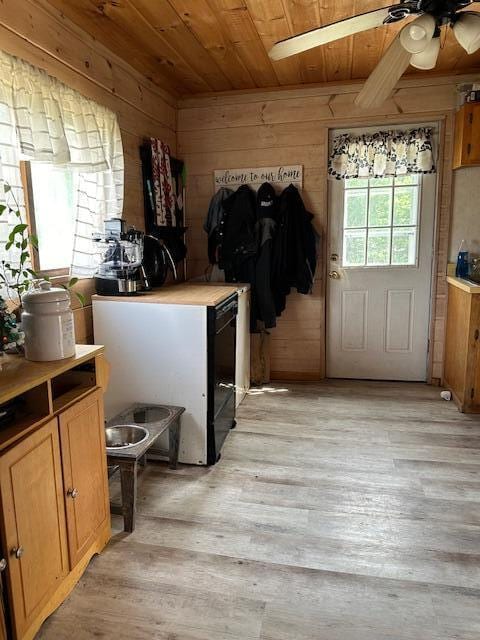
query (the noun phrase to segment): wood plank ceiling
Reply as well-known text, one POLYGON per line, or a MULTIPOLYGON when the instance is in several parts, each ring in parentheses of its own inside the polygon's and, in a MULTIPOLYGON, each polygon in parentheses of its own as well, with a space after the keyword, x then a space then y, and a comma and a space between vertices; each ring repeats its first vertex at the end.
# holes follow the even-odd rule
MULTIPOLYGON (((312 28, 360 13, 391 4, 390 0, 105 0, 47 0, 56 8, 118 55, 128 61, 142 73, 160 86, 177 96, 240 89, 260 88, 367 78, 400 25, 378 28, 279 62, 271 62, 266 52, 276 41, 312 28)), ((468 56, 456 42, 450 29, 444 43, 435 72, 442 73, 472 71, 480 68, 480 53, 468 56)))

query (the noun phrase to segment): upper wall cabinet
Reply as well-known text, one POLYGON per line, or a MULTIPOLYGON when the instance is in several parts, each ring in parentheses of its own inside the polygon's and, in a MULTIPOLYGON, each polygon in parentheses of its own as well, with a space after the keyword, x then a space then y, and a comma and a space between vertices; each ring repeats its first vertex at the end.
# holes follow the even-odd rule
POLYGON ((461 108, 456 115, 453 166, 454 169, 462 167, 475 166, 480 165, 480 103, 466 103, 461 108))

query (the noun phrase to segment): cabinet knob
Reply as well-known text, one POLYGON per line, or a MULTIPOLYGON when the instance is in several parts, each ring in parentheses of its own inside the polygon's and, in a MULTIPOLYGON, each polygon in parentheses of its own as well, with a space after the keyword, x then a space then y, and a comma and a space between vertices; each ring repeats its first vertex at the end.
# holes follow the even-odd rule
POLYGON ((78 495, 78 491, 76 488, 72 488, 67 490, 67 496, 73 499, 75 499, 78 495))
POLYGON ((23 556, 24 552, 24 548, 20 546, 18 547, 13 547, 11 551, 12 555, 16 556, 14 557, 18 559, 19 559, 23 556))

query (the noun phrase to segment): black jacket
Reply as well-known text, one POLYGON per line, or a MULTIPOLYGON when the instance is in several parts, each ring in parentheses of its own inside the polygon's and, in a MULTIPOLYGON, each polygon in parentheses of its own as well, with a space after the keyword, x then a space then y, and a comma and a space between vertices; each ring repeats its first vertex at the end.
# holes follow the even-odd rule
POLYGON ((220 226, 224 216, 224 212, 223 203, 228 197, 234 193, 231 189, 226 188, 222 188, 212 197, 203 227, 208 234, 208 254, 210 264, 216 264, 218 261, 218 256, 219 234, 220 226))
POLYGON ((285 309, 286 297, 290 292, 291 288, 295 288, 299 293, 308 294, 312 290, 317 259, 316 242, 316 233, 312 224, 313 215, 307 211, 297 188, 290 184, 282 193, 279 200, 279 207, 277 221, 277 229, 272 252, 272 287, 277 316, 285 309))
POLYGON ((243 185, 223 202, 224 216, 219 229, 220 244, 219 249, 219 267, 225 271, 225 282, 242 282, 251 284, 251 315, 250 322, 252 331, 256 330, 256 318, 254 310, 256 309, 255 284, 255 267, 258 243, 257 236, 256 219, 255 194, 247 185, 243 185))
POLYGON ((254 312, 259 320, 263 321, 266 329, 276 327, 276 312, 271 281, 272 250, 276 227, 275 219, 277 215, 277 200, 274 189, 269 183, 263 183, 257 193, 257 225, 258 249, 255 267, 256 308, 254 312))

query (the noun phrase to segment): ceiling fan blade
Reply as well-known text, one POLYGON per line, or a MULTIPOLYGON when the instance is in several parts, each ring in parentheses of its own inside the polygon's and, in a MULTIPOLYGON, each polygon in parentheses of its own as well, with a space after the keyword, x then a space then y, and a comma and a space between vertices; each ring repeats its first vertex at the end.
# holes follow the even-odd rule
POLYGON ((411 55, 402 45, 400 41, 400 32, 395 38, 373 71, 368 78, 355 100, 355 104, 364 109, 376 107, 382 104, 390 95, 398 81, 408 67, 410 61, 411 55))
POLYGON ((345 37, 383 25, 384 21, 389 15, 389 7, 386 7, 349 18, 288 38, 275 44, 269 52, 269 57, 273 60, 279 60, 311 49, 316 47, 345 37))

